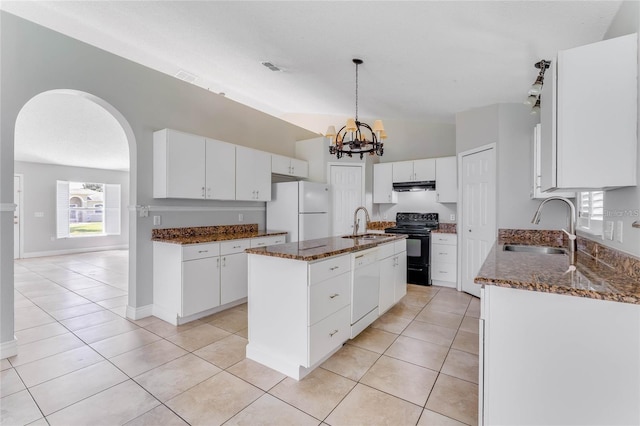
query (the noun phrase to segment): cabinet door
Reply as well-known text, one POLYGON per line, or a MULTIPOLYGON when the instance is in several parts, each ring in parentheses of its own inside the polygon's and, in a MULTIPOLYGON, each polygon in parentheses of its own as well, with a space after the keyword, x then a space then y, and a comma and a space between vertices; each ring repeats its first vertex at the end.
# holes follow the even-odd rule
POLYGON ((540 138, 540 191, 546 191, 557 187, 557 156, 556 122, 557 110, 556 99, 557 89, 556 59, 553 59, 549 67, 545 73, 545 79, 541 95, 540 117, 541 121, 539 134, 540 138))
POLYGON ((415 180, 414 175, 414 161, 403 161, 401 162, 396 162, 392 163, 392 172, 393 182, 406 182, 415 180))
POLYGON ((551 192, 541 192, 541 171, 542 167, 541 162, 541 124, 537 124, 534 128, 532 139, 532 145, 531 149, 532 159, 532 165, 530 198, 535 199, 542 199, 554 196, 558 196, 572 198, 577 195, 573 192, 561 192, 557 191, 551 192))
POLYGON ((414 175, 416 181, 431 181, 436 180, 436 168, 435 159, 424 159, 420 160, 413 161, 414 175))
POLYGON ((221 264, 220 285, 220 300, 222 305, 235 301, 242 298, 247 297, 248 287, 248 276, 247 272, 248 266, 246 253, 238 253, 230 255, 223 255, 220 259, 221 264))
POLYGON ((183 317, 191 315, 216 307, 220 305, 220 284, 219 257, 210 257, 201 259, 186 261, 182 262, 182 307, 181 316, 183 317))
POLYGON ((406 295, 407 289, 407 259, 406 252, 402 252, 397 255, 393 257, 396 259, 395 278, 394 283, 395 287, 394 296, 396 303, 402 299, 406 295))
POLYGON ((206 139, 206 198, 220 200, 235 200, 235 145, 211 139, 206 139))
POLYGON ((393 191, 393 163, 382 163, 373 165, 373 203, 397 203, 397 193, 393 191))
MULTIPOLYGON (((200 199, 205 198, 205 138, 168 129, 164 133, 166 140, 158 142, 154 139, 154 149, 165 150, 164 169, 166 176, 166 198, 173 198, 200 199)), ((161 161, 154 161, 154 173, 162 173, 162 166, 161 161)), ((158 158, 154 152, 154 160, 158 158)))
POLYGON ((436 174, 436 200, 441 203, 457 203, 457 160, 455 156, 449 157, 435 158, 436 174))
POLYGON ((236 200, 256 200, 256 175, 253 168, 255 160, 254 150, 246 147, 236 146, 236 200))
POLYGON ((395 285, 397 256, 392 256, 382 259, 380 262, 380 280, 379 313, 380 316, 395 304, 395 285))
POLYGON ((271 161, 272 173, 286 175, 292 175, 291 167, 291 163, 290 158, 280 155, 272 154, 271 161))
POLYGON ((261 151, 255 151, 253 163, 252 165, 254 173, 254 181, 257 193, 256 194, 256 200, 261 201, 271 201, 271 154, 261 151))
POLYGON ((308 162, 304 160, 301 160, 292 158, 290 159, 291 169, 291 174, 294 176, 304 178, 308 178, 309 173, 309 169, 308 162))

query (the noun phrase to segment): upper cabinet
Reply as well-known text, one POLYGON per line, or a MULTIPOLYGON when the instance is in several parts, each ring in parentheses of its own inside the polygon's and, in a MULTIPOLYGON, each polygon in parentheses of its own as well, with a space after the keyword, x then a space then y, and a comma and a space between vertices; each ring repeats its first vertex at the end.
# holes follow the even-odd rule
POLYGON ((373 165, 373 203, 397 203, 397 192, 393 191, 393 185, 392 176, 394 163, 381 163, 373 165))
POLYGON ((638 42, 637 33, 576 48, 560 51, 546 73, 541 99, 541 190, 570 189, 606 189, 636 185, 638 96, 637 82, 638 66, 638 42))
POLYGON ((307 178, 309 169, 307 161, 296 159, 275 154, 271 154, 271 173, 302 178, 307 178))
POLYGON ((442 203, 457 203, 457 160, 455 156, 435 158, 436 174, 436 201, 442 203))
POLYGON ((419 160, 395 162, 393 163, 393 173, 392 171, 393 182, 431 181, 436 180, 436 170, 435 159, 423 159, 419 160))
POLYGON ((271 154, 257 150, 240 146, 236 146, 236 200, 259 201, 269 201, 271 198, 271 154))
POLYGON ((541 125, 537 124, 534 128, 531 144, 531 153, 532 163, 530 187, 530 199, 542 199, 554 196, 558 196, 570 198, 575 197, 575 192, 561 192, 557 191, 549 192, 541 192, 541 125))
POLYGON ((236 145, 207 138, 206 141, 206 198, 220 200, 235 200, 235 185, 236 165, 235 161, 236 145))

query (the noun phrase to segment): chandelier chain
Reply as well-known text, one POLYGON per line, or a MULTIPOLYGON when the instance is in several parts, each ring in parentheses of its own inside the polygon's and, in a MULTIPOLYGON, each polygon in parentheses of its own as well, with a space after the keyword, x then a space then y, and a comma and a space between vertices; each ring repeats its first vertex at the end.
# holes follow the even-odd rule
POLYGON ((359 64, 357 62, 356 65, 356 75, 355 94, 355 102, 356 100, 355 107, 355 121, 358 122, 358 68, 359 64))

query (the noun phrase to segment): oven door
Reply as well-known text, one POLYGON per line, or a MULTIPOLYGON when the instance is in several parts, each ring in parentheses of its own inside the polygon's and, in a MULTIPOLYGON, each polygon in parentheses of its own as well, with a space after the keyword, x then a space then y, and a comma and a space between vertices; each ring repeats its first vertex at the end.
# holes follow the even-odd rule
POLYGON ((407 251, 407 281, 410 283, 424 285, 431 285, 430 270, 430 235, 409 235, 406 241, 407 251))

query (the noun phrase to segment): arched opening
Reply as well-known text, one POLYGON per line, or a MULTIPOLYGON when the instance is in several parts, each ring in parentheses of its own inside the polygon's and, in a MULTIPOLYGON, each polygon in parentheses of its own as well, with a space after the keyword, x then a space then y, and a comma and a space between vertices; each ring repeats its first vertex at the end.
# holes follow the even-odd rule
POLYGON ((22 108, 17 116, 15 130, 15 154, 16 174, 24 178, 21 201, 26 203, 38 197, 46 199, 48 207, 55 201, 56 209, 47 211, 39 208, 27 217, 43 219, 39 225, 47 226, 43 239, 31 238, 40 229, 34 229, 30 238, 20 237, 26 246, 20 249, 21 257, 36 257, 40 255, 70 254, 127 247, 128 266, 118 278, 121 288, 127 291, 126 306, 122 306, 122 314, 132 312, 130 306, 136 306, 136 210, 128 206, 136 206, 136 140, 130 125, 121 113, 108 102, 91 94, 75 90, 61 89, 43 92, 30 99, 22 108), (46 184, 40 194, 25 194, 37 176, 45 176, 46 184), (60 196, 60 183, 55 181, 67 182, 67 189, 79 183, 84 189, 60 196), (69 230, 73 222, 80 223, 93 232, 71 234, 69 230), (30 176, 24 176, 20 168, 29 170, 30 176), (59 179, 49 179, 53 174, 61 174, 59 179))

